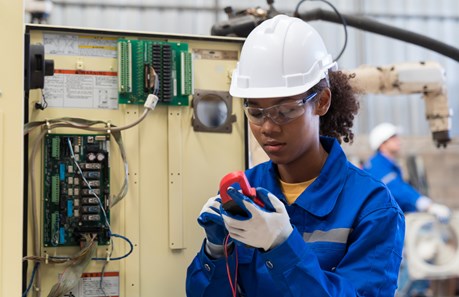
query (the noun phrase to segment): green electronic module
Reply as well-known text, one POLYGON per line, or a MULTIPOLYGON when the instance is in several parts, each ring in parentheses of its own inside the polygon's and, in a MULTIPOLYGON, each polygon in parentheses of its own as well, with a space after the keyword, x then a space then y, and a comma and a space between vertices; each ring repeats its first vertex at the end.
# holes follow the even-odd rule
POLYGON ((82 238, 82 234, 95 234, 99 244, 106 244, 110 241, 108 224, 110 215, 109 202, 110 185, 109 174, 109 151, 110 139, 109 135, 101 134, 90 135, 48 134, 44 142, 44 175, 43 220, 43 246, 79 246, 82 238))
POLYGON ((118 42, 118 91, 120 104, 144 104, 148 94, 156 94, 161 102, 170 105, 189 105, 189 97, 193 92, 192 54, 188 50, 188 44, 147 40, 136 40, 120 39, 118 42))

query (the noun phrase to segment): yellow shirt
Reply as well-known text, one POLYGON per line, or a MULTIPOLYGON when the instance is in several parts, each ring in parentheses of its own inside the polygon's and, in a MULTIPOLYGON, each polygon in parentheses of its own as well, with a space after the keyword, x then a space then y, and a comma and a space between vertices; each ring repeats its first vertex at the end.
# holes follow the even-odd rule
POLYGON ((304 190, 315 181, 317 177, 310 180, 304 182, 298 183, 287 183, 281 180, 280 181, 282 191, 286 198, 289 205, 290 205, 295 202, 295 201, 304 190))

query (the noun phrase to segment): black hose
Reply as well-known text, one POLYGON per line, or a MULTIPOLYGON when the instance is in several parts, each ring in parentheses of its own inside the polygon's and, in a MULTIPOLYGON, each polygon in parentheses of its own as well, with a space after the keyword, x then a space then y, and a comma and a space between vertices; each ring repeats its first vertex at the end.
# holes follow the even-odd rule
MULTIPOLYGON (((410 43, 418 45, 436 52, 448 57, 459 62, 459 49, 429 37, 382 23, 365 17, 341 14, 348 26, 393 38, 410 43)), ((319 8, 302 13, 299 14, 299 18, 306 21, 322 20, 339 24, 343 21, 333 12, 324 10, 319 8)))

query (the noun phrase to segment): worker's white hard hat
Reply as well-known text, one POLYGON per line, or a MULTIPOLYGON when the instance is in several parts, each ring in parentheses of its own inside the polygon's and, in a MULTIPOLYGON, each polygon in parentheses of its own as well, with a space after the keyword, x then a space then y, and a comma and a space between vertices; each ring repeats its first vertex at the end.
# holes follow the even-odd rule
POLYGON ((376 150, 381 146, 381 144, 388 140, 390 138, 400 133, 400 129, 394 125, 390 123, 381 123, 372 129, 369 136, 369 140, 371 149, 376 150))
POLYGON ((303 93, 315 85, 328 74, 329 69, 336 68, 336 64, 328 53, 322 39, 316 30, 308 24, 300 19, 283 15, 279 15, 262 23, 251 32, 244 43, 237 68, 233 71, 230 92, 232 96, 244 98, 267 98, 291 96, 303 93))

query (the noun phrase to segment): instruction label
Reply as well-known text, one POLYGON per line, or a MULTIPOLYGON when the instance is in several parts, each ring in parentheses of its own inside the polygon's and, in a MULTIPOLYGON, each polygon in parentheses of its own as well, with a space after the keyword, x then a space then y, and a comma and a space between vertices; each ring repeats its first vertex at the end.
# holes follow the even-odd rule
POLYGON ((44 95, 49 107, 72 108, 88 108, 111 109, 118 109, 117 76, 117 72, 94 71, 72 70, 63 70, 56 69, 53 76, 45 76, 45 82, 44 95))
POLYGON ((201 49, 193 49, 193 58, 196 59, 218 60, 238 60, 238 53, 237 51, 227 50, 223 50, 201 49))
POLYGON ((117 38, 113 37, 106 37, 86 35, 78 35, 45 33, 43 36, 43 41, 45 50, 45 54, 58 55, 81 56, 101 57, 110 58, 117 58, 117 38))
POLYGON ((119 297, 119 272, 106 272, 105 271, 102 284, 103 292, 100 287, 101 273, 83 273, 81 278, 77 286, 73 290, 63 296, 66 297, 100 297, 102 296, 119 297))

